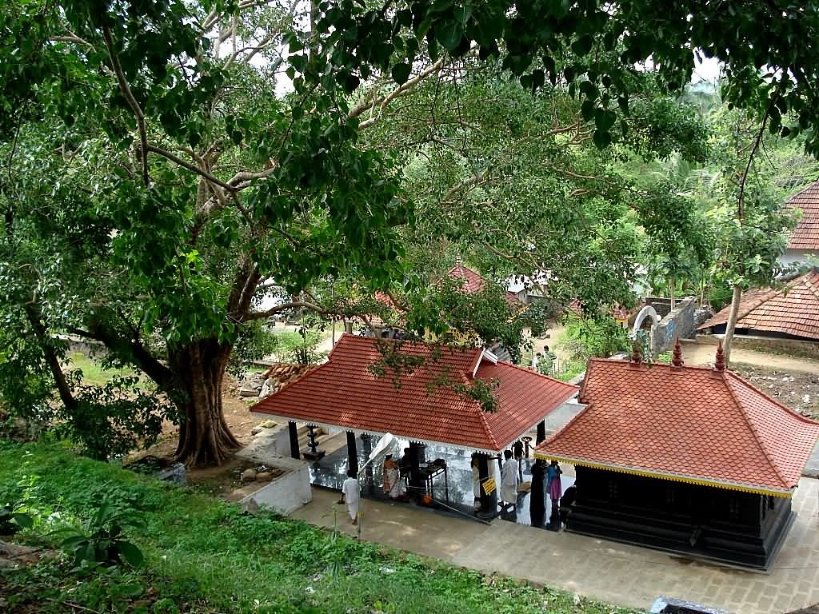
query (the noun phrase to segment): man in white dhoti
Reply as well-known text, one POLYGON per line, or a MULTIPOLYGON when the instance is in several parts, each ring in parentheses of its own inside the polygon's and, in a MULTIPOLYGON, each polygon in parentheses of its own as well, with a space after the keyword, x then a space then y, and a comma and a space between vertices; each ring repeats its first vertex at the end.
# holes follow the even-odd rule
POLYGON ((342 497, 339 503, 345 503, 353 525, 357 525, 360 494, 360 489, 357 477, 357 472, 351 468, 347 473, 348 477, 344 482, 342 486, 342 497))
POLYGON ((511 450, 504 450, 505 461, 501 470, 501 486, 500 491, 501 501, 509 504, 516 505, 517 497, 517 491, 519 482, 518 469, 518 463, 512 456, 511 450))

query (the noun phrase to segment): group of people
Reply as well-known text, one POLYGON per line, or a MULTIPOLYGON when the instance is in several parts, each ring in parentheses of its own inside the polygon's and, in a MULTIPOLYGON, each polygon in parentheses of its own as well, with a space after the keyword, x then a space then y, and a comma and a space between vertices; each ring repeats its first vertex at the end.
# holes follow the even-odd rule
MULTIPOLYGON (((516 506, 520 484, 522 480, 522 468, 523 446, 521 442, 516 442, 511 450, 504 450, 504 461, 501 466, 501 472, 499 490, 499 503, 502 509, 512 508, 516 506)), ((560 499, 562 495, 562 486, 560 477, 562 472, 557 461, 553 460, 545 470, 545 487, 544 492, 551 499, 554 510, 558 508, 560 499)), ((481 498, 481 489, 477 455, 473 455, 471 466, 472 470, 474 497, 476 502, 481 498)))
MULTIPOLYGON (((395 460, 393 454, 387 454, 382 467, 384 493, 394 500, 405 500, 406 494, 406 487, 401 477, 401 468, 399 462, 395 460)), ((357 525, 360 496, 360 487, 357 477, 357 470, 350 469, 347 473, 347 478, 342 485, 341 498, 338 503, 345 504, 353 525, 357 525)))
MULTIPOLYGON (((501 467, 501 475, 499 489, 499 502, 503 510, 516 507, 519 487, 522 480, 522 467, 523 445, 517 441, 512 450, 504 450, 504 461, 501 467)), ((385 458, 382 468, 384 493, 394 500, 406 500, 406 487, 401 477, 401 464, 389 453, 385 458)), ((339 502, 346 504, 352 523, 357 525, 360 490, 356 471, 351 468, 342 486, 342 496, 339 502)), ((559 509, 562 492, 561 477, 562 471, 557 461, 552 460, 545 471, 545 493, 551 501, 553 510, 559 509)), ((477 454, 473 454, 471 466, 472 470, 474 497, 476 502, 481 498, 481 485, 477 454)))

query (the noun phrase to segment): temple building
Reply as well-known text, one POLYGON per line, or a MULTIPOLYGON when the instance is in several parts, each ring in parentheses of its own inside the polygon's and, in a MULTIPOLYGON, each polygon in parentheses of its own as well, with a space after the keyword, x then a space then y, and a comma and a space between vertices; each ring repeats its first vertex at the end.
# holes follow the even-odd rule
POLYGON ((726 369, 720 345, 714 368, 684 366, 678 342, 671 365, 645 364, 637 351, 629 361, 591 359, 579 399, 588 406, 536 449, 536 457, 574 465, 576 472, 574 503, 563 511, 567 530, 752 568, 765 569, 770 565, 792 522, 791 498, 819 436, 819 423, 797 414, 726 369))
POLYGON ((323 485, 339 484, 347 469, 360 467, 359 446, 370 446, 370 437, 380 437, 388 433, 408 441, 409 486, 411 491, 432 495, 432 482, 438 475, 446 479, 447 463, 425 458, 427 445, 476 454, 481 488, 481 509, 488 515, 496 515, 496 495, 491 462, 502 452, 533 429, 537 429, 538 441, 546 437, 546 417, 576 396, 577 387, 502 361, 485 348, 460 347, 365 337, 343 334, 325 362, 253 405, 251 412, 277 417, 289 422, 290 452, 294 458, 304 457, 314 462, 313 479, 323 485), (347 451, 344 459, 328 459, 312 444, 307 451, 299 448, 296 422, 304 423, 311 431, 317 427, 347 433, 347 451))

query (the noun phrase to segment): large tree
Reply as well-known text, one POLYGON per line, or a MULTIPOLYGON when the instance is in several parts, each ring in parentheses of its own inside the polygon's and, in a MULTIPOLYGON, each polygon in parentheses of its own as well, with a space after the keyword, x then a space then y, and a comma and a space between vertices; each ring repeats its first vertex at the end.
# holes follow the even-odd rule
POLYGON ((0 13, 0 147, 4 166, 0 187, 4 273, 15 290, 4 295, 3 310, 20 316, 3 352, 6 362, 32 355, 17 350, 25 338, 40 339, 38 364, 51 367, 64 401, 73 397, 71 381, 62 381, 49 350, 61 351, 54 335, 66 331, 103 343, 113 358, 132 365, 150 377, 177 407, 181 424, 178 457, 191 464, 220 463, 237 444, 221 416, 221 382, 229 355, 246 322, 270 315, 253 309, 262 283, 272 278, 295 296, 318 278, 349 274, 374 287, 387 284, 401 251, 394 227, 411 219, 411 206, 399 194, 400 178, 394 157, 362 142, 359 133, 379 121, 379 113, 458 57, 497 61, 531 90, 562 88, 578 99, 594 145, 608 147, 616 125, 627 129, 638 74, 653 65, 662 87, 676 88, 689 81, 696 51, 725 59, 731 101, 769 109, 770 125, 779 130, 788 112, 796 119, 790 130, 812 128, 819 108, 816 91, 819 51, 802 43, 816 38, 816 4, 719 2, 662 4, 650 1, 517 3, 500 0, 463 4, 450 1, 313 2, 307 15, 299 2, 142 0, 66 0, 6 2, 0 13), (760 65, 772 74, 761 80, 760 65))

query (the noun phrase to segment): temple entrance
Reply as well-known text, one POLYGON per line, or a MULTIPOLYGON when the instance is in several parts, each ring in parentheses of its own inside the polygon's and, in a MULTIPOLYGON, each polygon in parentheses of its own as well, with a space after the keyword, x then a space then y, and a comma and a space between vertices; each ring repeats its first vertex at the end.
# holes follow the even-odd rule
MULTIPOLYGON (((470 519, 481 519, 481 515, 477 514, 479 503, 476 499, 476 491, 471 464, 472 451, 434 444, 425 444, 418 460, 419 470, 419 483, 410 484, 411 477, 407 460, 399 458, 399 462, 402 466, 401 475, 407 494, 405 502, 397 503, 429 508, 437 512, 470 519)), ((319 459, 309 464, 311 484, 317 487, 340 490, 351 461, 348 447, 344 443, 344 433, 340 432, 334 438, 337 446, 325 442, 326 453, 319 459)), ((514 512, 496 514, 502 519, 531 527, 530 505, 532 470, 535 461, 532 449, 521 461, 523 492, 519 492, 514 512)), ((383 462, 367 465, 359 476, 362 498, 389 501, 389 496, 383 491, 383 462)), ((364 435, 355 436, 356 460, 358 467, 364 466, 371 450, 377 446, 380 440, 378 435, 364 435)), ((488 462, 489 477, 500 484, 500 464, 497 456, 492 456, 488 462)), ((575 482, 574 473, 572 467, 566 467, 561 479, 563 493, 575 482)), ((402 457, 409 452, 410 443, 406 440, 399 439, 399 447, 402 457)), ((546 520, 550 518, 552 511, 548 496, 544 496, 546 520)))

